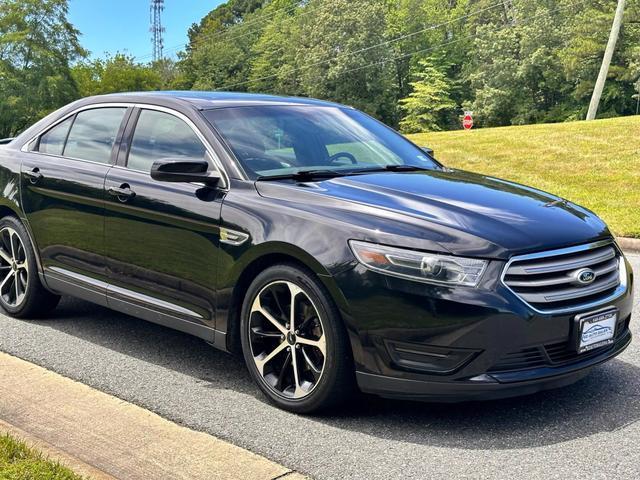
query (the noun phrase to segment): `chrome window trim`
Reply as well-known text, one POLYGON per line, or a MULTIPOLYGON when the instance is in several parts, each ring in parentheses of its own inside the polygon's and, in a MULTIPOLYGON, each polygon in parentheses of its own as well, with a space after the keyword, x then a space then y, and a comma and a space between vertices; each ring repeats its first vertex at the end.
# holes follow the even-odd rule
POLYGON ((521 302, 536 313, 543 314, 553 314, 568 313, 600 307, 609 302, 613 301, 623 295, 627 290, 627 272, 623 254, 622 253, 613 239, 609 239, 572 247, 529 254, 519 255, 511 257, 503 268, 500 280, 501 284, 517 298, 521 302), (614 292, 608 296, 598 300, 570 307, 543 310, 535 308, 523 299, 505 283, 505 278, 510 266, 515 262, 560 256, 599 248, 608 245, 613 245, 618 254, 619 271, 620 283, 614 292))
POLYGON ((40 131, 23 144, 20 150, 26 153, 85 162, 98 165, 104 165, 114 167, 118 166, 111 163, 103 163, 90 160, 60 155, 56 155, 30 150, 28 148, 34 140, 74 115, 83 111, 101 108, 135 108, 160 111, 173 115, 182 120, 190 127, 202 143, 213 162, 213 166, 221 175, 223 182, 219 187, 228 191, 230 184, 230 180, 227 173, 211 145, 193 121, 183 114, 171 108, 157 105, 136 103, 118 102, 112 103, 99 103, 82 106, 73 110, 40 131))
POLYGON ((104 104, 94 104, 80 107, 68 113, 33 136, 21 147, 20 151, 27 153, 43 156, 77 161, 104 166, 114 166, 111 162, 104 163, 91 160, 73 157, 69 156, 59 155, 31 150, 29 150, 29 146, 38 138, 65 121, 74 115, 83 111, 99 108, 128 108, 132 105, 123 103, 106 103, 104 104))
MULTIPOLYGON (((41 152, 28 150, 28 146, 35 140, 42 135, 66 120, 70 117, 82 111, 99 108, 129 108, 135 105, 128 103, 114 102, 112 103, 104 103, 87 105, 76 108, 54 122, 48 125, 30 138, 29 140, 24 143, 20 150, 23 152, 33 153, 64 158, 69 158, 75 160, 82 160, 84 159, 79 159, 57 155, 53 155, 41 152)), ((104 165, 104 163, 96 162, 91 163, 98 163, 104 165)), ((89 159, 84 161, 90 161, 89 159)))
POLYGON ((90 160, 67 156, 58 155, 41 152, 33 151, 27 151, 27 153, 36 154, 46 157, 50 157, 62 159, 71 160, 78 162, 88 163, 89 164, 98 165, 109 168, 110 167, 114 167, 115 165, 111 163, 106 163, 98 162, 90 160))

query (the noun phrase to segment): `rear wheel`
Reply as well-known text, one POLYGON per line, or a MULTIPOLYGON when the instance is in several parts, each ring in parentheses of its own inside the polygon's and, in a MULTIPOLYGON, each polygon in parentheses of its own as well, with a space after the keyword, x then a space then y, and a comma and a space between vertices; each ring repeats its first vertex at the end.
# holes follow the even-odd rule
POLYGON ((5 217, 0 220, 0 306, 12 316, 20 318, 40 316, 55 308, 60 298, 47 290, 42 286, 38 274, 34 250, 24 226, 14 217, 5 217))
POLYGON ((249 288, 243 305, 241 331, 243 352, 249 371, 258 385, 271 401, 282 408, 299 413, 307 413, 335 406, 348 398, 353 391, 353 368, 346 333, 343 327, 337 310, 325 289, 311 273, 290 265, 278 265, 265 270, 254 281, 249 288))

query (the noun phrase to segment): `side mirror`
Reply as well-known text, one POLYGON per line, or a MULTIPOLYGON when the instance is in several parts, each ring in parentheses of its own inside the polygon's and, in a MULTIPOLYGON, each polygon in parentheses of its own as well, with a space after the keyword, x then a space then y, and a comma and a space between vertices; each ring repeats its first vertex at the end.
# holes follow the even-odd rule
POLYGON ((150 174, 152 178, 158 181, 169 182, 193 182, 204 183, 208 186, 216 186, 220 180, 220 176, 218 172, 212 171, 208 171, 209 167, 209 163, 204 160, 192 160, 180 158, 165 158, 157 161, 153 163, 150 174))
POLYGON ((430 156, 430 157, 435 158, 434 150, 426 146, 422 146, 419 148, 430 156))

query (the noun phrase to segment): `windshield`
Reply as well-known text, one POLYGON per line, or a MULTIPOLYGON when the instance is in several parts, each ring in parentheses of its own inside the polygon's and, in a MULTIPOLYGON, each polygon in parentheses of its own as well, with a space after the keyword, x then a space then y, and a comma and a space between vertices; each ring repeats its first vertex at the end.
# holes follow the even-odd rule
POLYGON ((347 108, 318 106, 275 106, 254 106, 230 107, 205 111, 204 115, 223 136, 246 171, 252 178, 288 175, 310 170, 329 170, 338 174, 354 172, 397 165, 406 165, 429 169, 440 168, 426 153, 392 130, 361 112, 347 108))

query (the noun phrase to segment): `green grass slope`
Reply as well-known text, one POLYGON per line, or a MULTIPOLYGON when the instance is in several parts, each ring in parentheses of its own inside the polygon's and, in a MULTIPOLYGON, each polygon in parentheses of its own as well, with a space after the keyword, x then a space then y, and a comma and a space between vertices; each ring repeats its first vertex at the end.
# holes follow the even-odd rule
POLYGON ((532 186, 558 195, 592 210, 602 217, 616 235, 640 238, 640 116, 635 116, 586 122, 578 122, 483 129, 418 134, 409 136, 415 143, 433 148, 438 159, 448 166, 495 176, 532 186))
POLYGON ((27 447, 26 444, 7 435, 0 435, 0 479, 5 480, 82 480, 82 477, 76 475, 65 467, 44 457, 39 453, 27 447))

